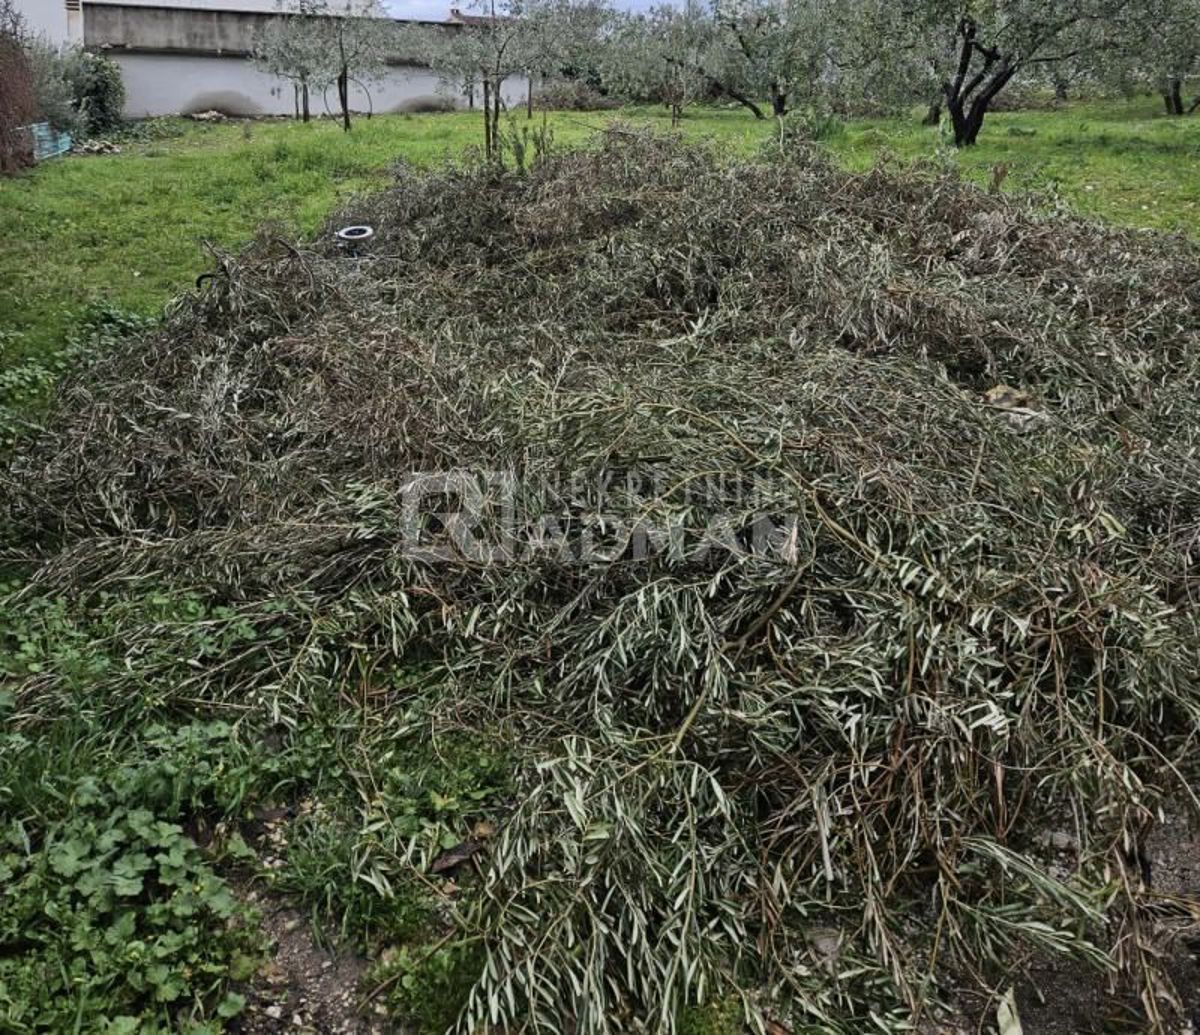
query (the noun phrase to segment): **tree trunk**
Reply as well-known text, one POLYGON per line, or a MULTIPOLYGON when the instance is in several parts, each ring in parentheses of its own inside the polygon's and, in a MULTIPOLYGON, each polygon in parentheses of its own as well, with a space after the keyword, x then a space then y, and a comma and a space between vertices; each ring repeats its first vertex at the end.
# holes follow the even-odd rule
POLYGON ((954 130, 955 146, 959 148, 972 147, 976 145, 992 100, 995 94, 981 94, 967 109, 960 101, 947 103, 954 130))
POLYGON ((930 103, 927 113, 922 121, 922 125, 928 127, 936 127, 941 124, 942 114, 942 104, 940 100, 936 100, 930 103))
POLYGON ((526 101, 527 119, 533 119, 533 81, 534 77, 532 72, 528 73, 527 96, 526 101))
POLYGON ((300 117, 300 107, 299 92, 300 88, 298 83, 294 83, 294 118, 299 121, 300 117))
POLYGON ((966 115, 960 102, 955 99, 948 99, 947 106, 954 133, 955 146, 960 148, 965 146, 967 132, 966 127, 966 115))
POLYGON ((1066 78, 1060 74, 1054 74, 1055 97, 1057 102, 1064 103, 1069 100, 1068 83, 1066 78))
POLYGON ((1170 79, 1162 95, 1168 116, 1180 116, 1184 114, 1184 106, 1182 96, 1182 81, 1178 79, 1170 79))
POLYGON ((348 93, 349 69, 345 48, 345 40, 339 27, 338 34, 338 55, 340 60, 337 78, 337 90, 342 114, 343 128, 344 132, 349 132, 351 128, 348 93))
POLYGON ((493 86, 492 95, 493 110, 492 115, 492 126, 491 135, 493 143, 494 159, 499 163, 503 163, 503 156, 500 145, 499 123, 503 98, 502 91, 503 77, 498 77, 493 86))
POLYGON ((310 96, 308 83, 306 82, 301 84, 300 92, 301 96, 301 116, 304 123, 310 122, 310 96))
POLYGON ((711 91, 717 94, 722 94, 737 102, 752 112, 757 119, 762 120, 766 117, 761 108, 751 99, 739 91, 727 85, 719 79, 698 66, 686 65, 682 60, 667 57, 667 63, 681 68, 686 67, 697 73, 705 79, 711 91))
POLYGON ((975 145, 992 102, 1016 75, 1020 66, 1018 58, 1011 54, 1003 54, 998 48, 982 46, 978 40, 978 25, 969 17, 963 19, 959 26, 960 48, 958 66, 955 78, 944 83, 943 90, 946 106, 952 120, 956 147, 963 148, 975 145), (973 72, 972 67, 977 53, 983 56, 984 62, 981 68, 973 72))
POLYGON ((344 65, 337 76, 337 88, 342 115, 343 127, 344 131, 349 132, 351 128, 351 122, 348 95, 348 70, 344 65))
MULTIPOLYGON (((972 147, 976 144, 992 102, 1016 74, 1017 66, 1004 65, 991 79, 977 96, 970 100, 971 92, 957 93, 948 87, 946 94, 946 106, 952 120, 956 148, 972 147)), ((982 80, 983 72, 976 78, 982 80)))
POLYGON ((490 82, 485 77, 482 83, 482 96, 484 120, 485 150, 485 157, 489 162, 492 158, 493 146, 491 123, 490 82))
POLYGON ((772 85, 771 92, 772 114, 776 117, 781 117, 787 114, 787 94, 779 90, 777 86, 772 85))
POLYGON ((962 123, 960 136, 958 123, 956 126, 956 147, 972 147, 976 145, 992 100, 994 96, 985 94, 973 102, 962 123))
POLYGON ((764 120, 766 116, 759 106, 752 100, 735 89, 727 87, 723 84, 716 80, 712 80, 713 86, 752 112, 757 120, 764 120))

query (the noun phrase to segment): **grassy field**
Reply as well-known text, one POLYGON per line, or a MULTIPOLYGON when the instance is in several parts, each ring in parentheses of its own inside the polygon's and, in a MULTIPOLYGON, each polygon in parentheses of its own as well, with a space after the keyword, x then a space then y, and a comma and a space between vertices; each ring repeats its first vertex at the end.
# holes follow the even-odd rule
MULTIPOLYGON (((1200 153, 1200 120, 1160 118, 1158 99, 1145 98, 1129 103, 1081 104, 1059 111, 1000 113, 989 118, 978 147, 958 153, 948 148, 948 155, 966 174, 981 182, 990 181, 993 167, 1002 162, 1009 167, 1006 189, 1052 191, 1084 213, 1129 226, 1182 232, 1200 237, 1200 178, 1194 174, 1200 153)), ((839 156, 854 168, 867 168, 884 149, 904 158, 916 158, 947 149, 936 130, 922 128, 915 119, 904 122, 855 122, 831 144, 839 156)))
MULTIPOLYGON (((331 123, 196 124, 169 120, 146 139, 127 142, 121 155, 72 158, 46 164, 27 176, 0 183, 0 367, 9 367, 26 356, 53 353, 66 330, 89 304, 105 302, 150 315, 206 267, 205 242, 237 247, 262 221, 275 220, 306 234, 314 230, 340 197, 384 182, 394 161, 431 164, 475 146, 480 133, 477 115, 463 114, 388 116, 360 122, 348 136, 331 123)), ((1172 120, 1160 115, 1156 98, 1081 106, 1053 112, 1033 111, 993 116, 977 149, 956 155, 937 130, 922 128, 916 119, 857 121, 837 129, 825 144, 851 167, 866 167, 886 153, 908 160, 939 153, 983 181, 1000 161, 1009 165, 1008 189, 1051 188, 1083 212, 1129 225, 1200 234, 1199 119, 1172 120)), ((740 109, 696 111, 683 122, 683 131, 740 154, 752 151, 775 133, 774 124, 756 122, 740 109)), ((560 113, 549 116, 556 145, 582 145, 613 115, 560 113)), ((666 130, 670 122, 657 111, 637 110, 625 116, 666 130)))

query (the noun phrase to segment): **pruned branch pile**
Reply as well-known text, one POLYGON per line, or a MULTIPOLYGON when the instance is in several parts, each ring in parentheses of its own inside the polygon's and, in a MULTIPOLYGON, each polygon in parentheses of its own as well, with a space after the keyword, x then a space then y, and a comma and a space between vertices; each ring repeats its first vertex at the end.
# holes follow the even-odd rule
POLYGON ((488 855, 476 922, 487 943, 487 965, 464 1014, 463 1031, 670 1031, 679 1004, 731 988, 744 990, 751 1012, 852 1033, 913 1016, 951 986, 1001 988, 1029 953, 1069 953, 1113 969, 1168 1024, 1170 991, 1157 977, 1140 852, 1160 806, 1183 795, 1200 719, 1200 420, 1200 254, 1185 240, 1102 227, 1030 200, 988 195, 932 168, 845 173, 803 150, 732 164, 701 148, 614 128, 596 150, 555 157, 525 176, 469 166, 409 174, 338 218, 377 229, 361 256, 264 237, 241 255, 220 255, 204 288, 178 301, 161 329, 96 362, 66 385, 45 434, 19 456, 4 485, 7 511, 41 553, 41 582, 64 592, 122 594, 142 581, 200 587, 273 632, 239 656, 205 661, 188 695, 301 706, 311 686, 338 682, 367 651, 373 671, 432 662, 447 715, 519 728, 528 750, 513 811, 488 855), (1068 825, 1079 841, 1078 866, 1067 880, 1047 872, 1038 847, 1047 828, 1068 825))

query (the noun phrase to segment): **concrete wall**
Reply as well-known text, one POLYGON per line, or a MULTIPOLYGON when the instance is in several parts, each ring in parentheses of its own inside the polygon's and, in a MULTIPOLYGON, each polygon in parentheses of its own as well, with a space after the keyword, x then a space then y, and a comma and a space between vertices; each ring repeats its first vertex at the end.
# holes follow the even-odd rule
POLYGON ((92 4, 86 6, 85 40, 88 48, 138 51, 244 55, 250 53, 256 31, 272 19, 273 15, 252 12, 186 9, 147 6, 92 4))
MULTIPOLYGON (((291 83, 260 71, 250 59, 239 57, 141 53, 112 51, 108 54, 121 66, 126 90, 125 115, 136 118, 179 113, 185 114, 216 109, 230 115, 289 115, 294 113, 294 93, 291 83)), ((458 93, 447 93, 430 70, 409 66, 394 66, 383 81, 366 83, 374 113, 401 111, 432 102, 451 103, 463 108, 467 99, 458 93)), ((513 108, 523 103, 526 88, 525 79, 515 77, 506 82, 505 100, 513 108)), ((367 97, 359 86, 351 85, 351 107, 362 112, 368 110, 367 97)), ((319 91, 309 102, 314 117, 325 113, 325 104, 319 91)), ((337 111, 336 90, 331 87, 327 94, 330 111, 337 111)))
MULTIPOLYGON (((280 16, 277 12, 257 10, 227 10, 202 8, 198 6, 169 6, 165 4, 109 3, 84 0, 86 15, 86 44, 89 48, 155 52, 207 54, 247 54, 251 52, 257 31, 280 16)), ((445 31, 461 31, 461 26, 442 23, 424 23, 442 25, 445 31)), ((61 0, 21 0, 25 2, 55 3, 61 0)), ((224 0, 231 7, 245 0, 224 0)), ((198 4, 198 0, 187 0, 187 4, 198 4)))
POLYGON ((264 13, 272 13, 278 11, 280 5, 279 0, 85 0, 89 7, 110 5, 121 6, 141 6, 215 10, 256 11, 264 13))

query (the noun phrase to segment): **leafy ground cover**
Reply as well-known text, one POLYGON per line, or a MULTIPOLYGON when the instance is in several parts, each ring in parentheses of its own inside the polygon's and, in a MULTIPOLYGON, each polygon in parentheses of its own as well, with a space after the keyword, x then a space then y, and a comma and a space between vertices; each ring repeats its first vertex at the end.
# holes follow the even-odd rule
MULTIPOLYGON (((206 667, 222 658, 257 656, 277 635, 270 618, 170 588, 120 599, 103 593, 83 607, 8 584, 0 610, 0 818, 0 1026, 10 1032, 217 1030, 242 1012, 248 996, 269 1005, 280 1001, 274 989, 253 990, 272 960, 258 923, 267 897, 299 906, 319 935, 378 961, 371 988, 405 968, 405 981, 389 980, 382 999, 431 1034, 458 1000, 436 995, 440 983, 452 982, 455 956, 435 953, 454 899, 440 881, 416 878, 441 851, 462 841, 507 789, 510 779, 501 742, 445 730, 431 739, 413 679, 377 687, 350 703, 339 679, 319 693, 310 684, 302 705, 285 695, 270 702, 218 698, 206 684, 206 667), (172 646, 128 649, 132 627, 172 630, 172 646), (254 906, 242 891, 248 885, 262 890, 254 906)), ((352 1019, 365 988, 355 991, 341 1019, 352 1019)))
MULTIPOLYGON (((4 521, 22 577, 2 605, 7 750, 0 755, 8 880, 0 898, 0 1001, 11 1027, 60 1031, 68 1014, 96 1027, 215 1026, 240 1011, 261 954, 234 879, 287 893, 373 961, 363 998, 424 1029, 534 1026, 548 1032, 903 1032, 919 1016, 968 1025, 1022 1003, 1026 968, 1070 958, 1129 1022, 1168 1031, 1195 976, 1185 952, 1196 888, 1164 888, 1147 855, 1158 816, 1188 798, 1200 712, 1196 571, 1200 257, 1190 241, 1113 229, 964 184, 941 164, 851 174, 794 140, 755 163, 620 128, 587 153, 559 154, 524 176, 468 166, 402 174, 392 187, 348 203, 335 219, 375 225, 378 252, 350 259, 320 233, 307 246, 267 231, 245 252, 214 257, 204 282, 153 328, 126 327, 68 379, 41 435, 22 442, 3 480, 4 521), (155 964, 109 958, 134 933, 155 964), (422 480, 466 468, 487 482, 422 480)), ((1066 1020, 1074 1032, 1109 1021, 1095 1011, 1066 1020)))

